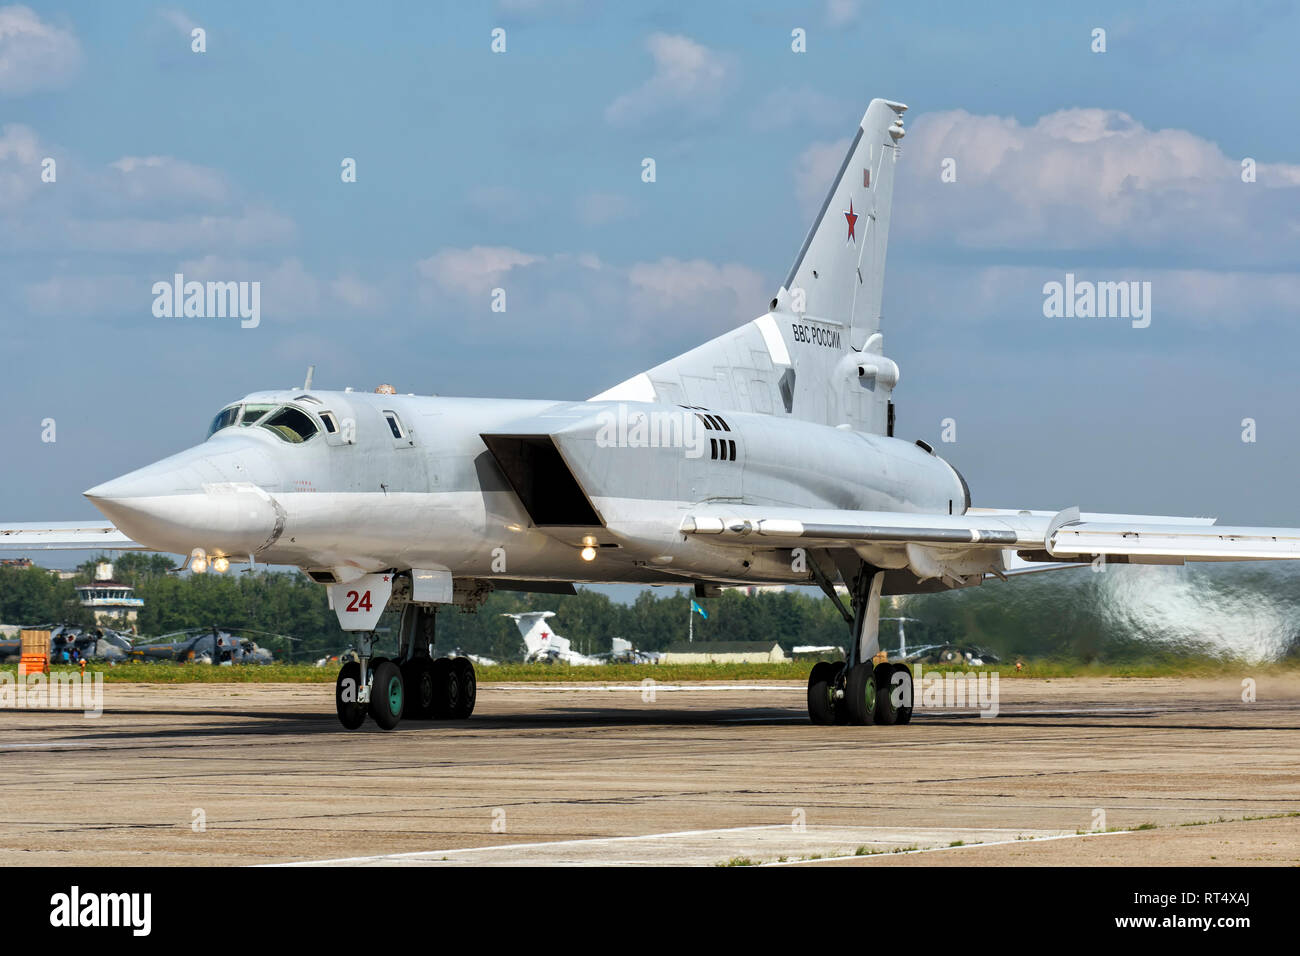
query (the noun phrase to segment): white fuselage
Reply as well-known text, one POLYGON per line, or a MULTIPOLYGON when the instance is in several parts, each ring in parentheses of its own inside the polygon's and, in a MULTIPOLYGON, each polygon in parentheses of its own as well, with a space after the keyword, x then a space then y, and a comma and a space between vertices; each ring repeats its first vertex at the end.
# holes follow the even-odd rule
POLYGON ((806 580, 806 572, 792 570, 788 552, 719 546, 679 532, 685 512, 704 503, 961 514, 967 504, 962 480, 946 462, 905 441, 766 415, 711 413, 653 404, 459 399, 345 392, 289 391, 252 394, 230 409, 296 408, 316 431, 297 441, 260 421, 228 424, 199 445, 85 493, 127 536, 156 550, 298 566, 309 572, 342 569, 345 573, 424 568, 448 569, 456 578, 667 583, 691 579, 743 582, 806 580), (634 424, 652 415, 678 418, 679 432, 645 436, 634 424), (544 457, 510 459, 520 441, 544 457))

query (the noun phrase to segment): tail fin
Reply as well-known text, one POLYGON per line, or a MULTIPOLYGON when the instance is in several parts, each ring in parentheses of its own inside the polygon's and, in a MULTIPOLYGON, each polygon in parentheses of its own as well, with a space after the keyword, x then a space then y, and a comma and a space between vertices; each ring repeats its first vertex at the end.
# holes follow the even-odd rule
POLYGON ((539 611, 503 615, 514 620, 521 634, 529 657, 535 656, 538 652, 557 647, 557 641, 561 640, 546 623, 547 619, 554 616, 555 612, 551 611, 539 611))
POLYGON ((885 260, 894 178, 905 105, 876 98, 869 104, 845 157, 784 284, 761 317, 595 396, 592 401, 662 402, 714 409, 785 415, 822 424, 843 425, 880 434, 892 433, 892 390, 898 379, 898 366, 882 355, 881 312, 885 260))
POLYGON ((777 309, 788 309, 813 321, 839 323, 851 329, 851 346, 861 351, 869 336, 880 328, 884 270, 898 142, 903 136, 902 115, 908 107, 880 99, 872 100, 777 299, 777 309))

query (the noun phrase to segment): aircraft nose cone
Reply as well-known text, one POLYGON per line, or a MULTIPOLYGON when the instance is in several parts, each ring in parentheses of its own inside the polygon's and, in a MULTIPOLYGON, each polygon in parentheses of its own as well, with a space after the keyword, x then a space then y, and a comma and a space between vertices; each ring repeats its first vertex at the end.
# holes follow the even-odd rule
POLYGON ((121 531, 139 543, 161 551, 186 554, 199 547, 211 554, 239 555, 256 553, 273 542, 283 525, 283 512, 269 493, 250 481, 219 481, 224 476, 199 455, 183 453, 87 489, 83 494, 121 531))
POLYGON ((143 481, 138 477, 141 472, 133 472, 99 484, 85 491, 83 495, 97 505, 101 501, 112 501, 142 496, 149 493, 148 482, 143 481))

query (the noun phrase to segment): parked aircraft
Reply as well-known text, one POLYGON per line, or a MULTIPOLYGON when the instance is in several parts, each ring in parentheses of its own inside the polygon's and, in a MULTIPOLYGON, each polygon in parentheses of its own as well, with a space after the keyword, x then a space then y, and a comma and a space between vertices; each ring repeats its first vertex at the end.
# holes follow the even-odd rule
POLYGON ((274 656, 268 649, 258 646, 256 642, 216 627, 201 627, 181 630, 146 641, 135 641, 126 654, 131 661, 169 661, 225 665, 240 664, 271 664, 274 656))
MULTIPOLYGON (((42 625, 33 630, 50 630, 50 660, 54 663, 72 663, 83 660, 115 663, 125 661, 132 645, 132 635, 101 626, 55 625, 42 625)), ((21 656, 21 639, 0 639, 0 661, 21 656)))
POLYGON ((470 715, 477 685, 469 659, 434 658, 434 615, 440 606, 477 607, 493 588, 571 594, 575 581, 694 585, 699 596, 733 584, 817 584, 845 618, 849 638, 847 660, 814 664, 808 680, 807 712, 814 723, 906 723, 911 717, 911 670, 901 661, 876 662, 881 596, 968 587, 1023 571, 1093 562, 1161 563, 1300 558, 1300 529, 1217 527, 1212 519, 975 507, 966 479, 926 443, 895 437, 894 393, 901 373, 884 351, 881 305, 893 186, 907 106, 878 98, 870 103, 791 270, 759 317, 582 402, 398 396, 390 386, 368 393, 297 388, 255 392, 220 409, 205 442, 85 492, 110 521, 0 527, 0 548, 144 549, 191 555, 191 569, 243 560, 296 566, 325 586, 342 628, 355 632, 360 660, 340 668, 335 703, 343 726, 357 728, 369 716, 386 729, 408 716, 470 715), (373 657, 373 628, 388 608, 402 611, 397 660, 373 657))
POLYGON ((603 665, 603 660, 574 651, 569 640, 557 634, 547 621, 556 614, 552 611, 542 611, 502 615, 514 620, 520 632, 526 649, 525 662, 563 663, 575 666, 603 665))

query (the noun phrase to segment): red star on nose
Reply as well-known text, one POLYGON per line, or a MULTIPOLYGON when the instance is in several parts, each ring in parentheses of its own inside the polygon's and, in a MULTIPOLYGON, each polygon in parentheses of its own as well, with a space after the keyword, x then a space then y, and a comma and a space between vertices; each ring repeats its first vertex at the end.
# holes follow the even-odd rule
POLYGON ((850 206, 850 210, 844 213, 848 224, 848 239, 855 240, 855 226, 857 218, 853 211, 853 204, 851 199, 850 206))

